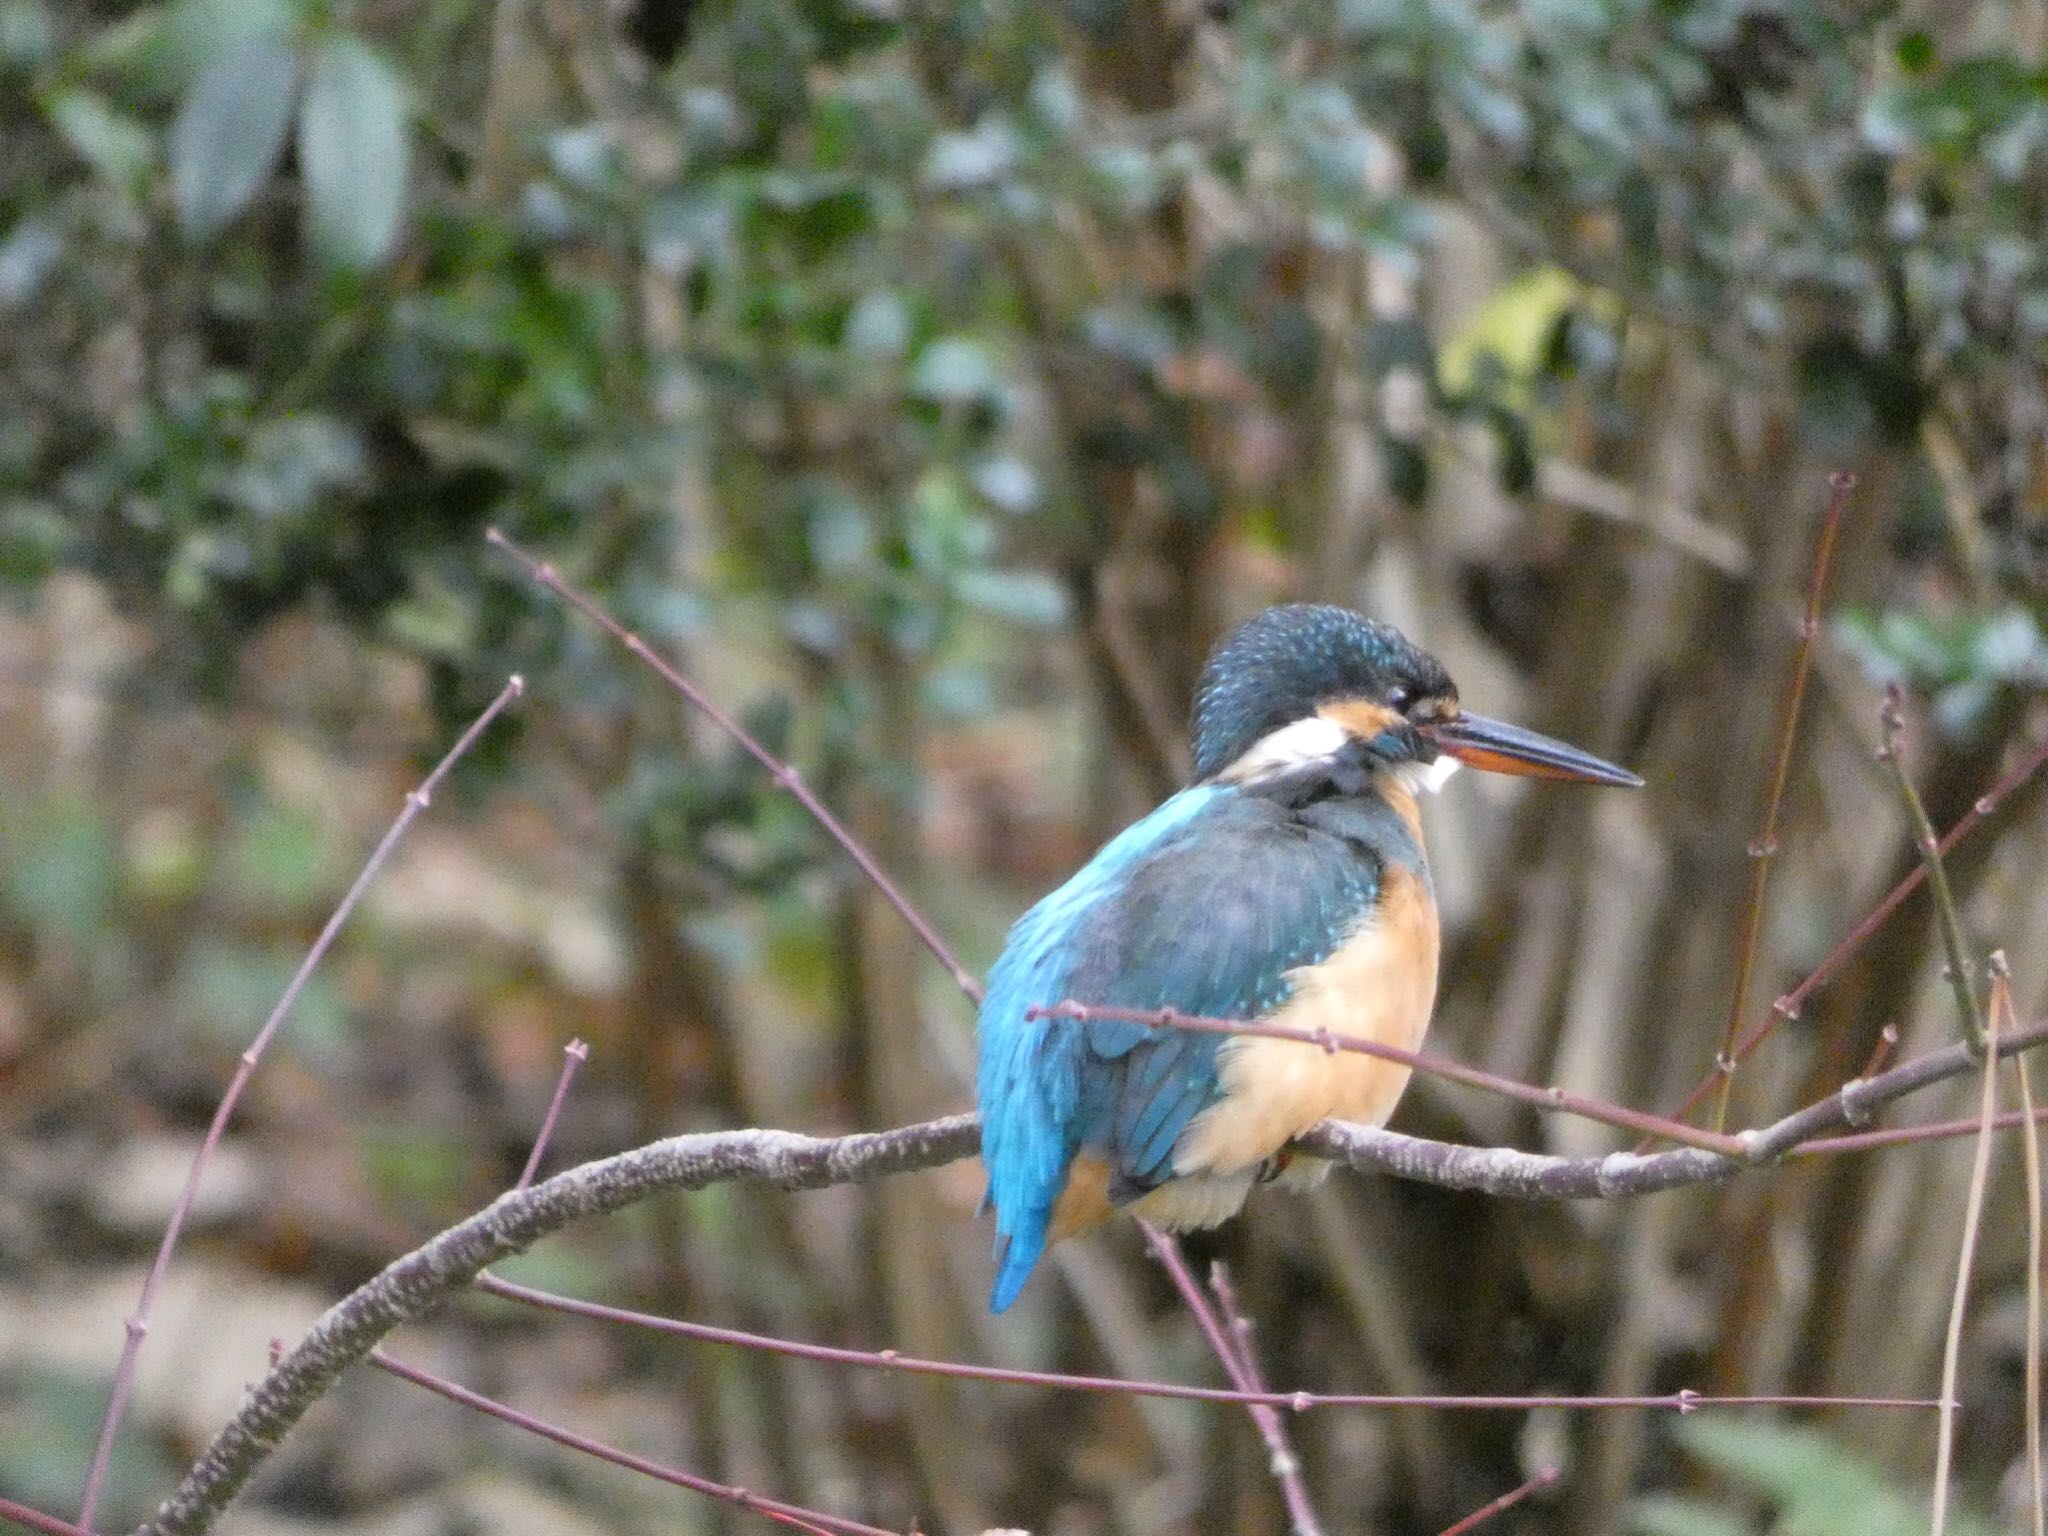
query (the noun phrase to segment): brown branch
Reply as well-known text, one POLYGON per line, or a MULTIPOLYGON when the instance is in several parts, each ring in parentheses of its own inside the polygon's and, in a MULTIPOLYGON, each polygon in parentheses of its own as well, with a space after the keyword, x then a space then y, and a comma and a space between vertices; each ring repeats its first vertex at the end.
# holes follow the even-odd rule
MULTIPOLYGON (((675 1137, 575 1168, 500 1200, 401 1258, 335 1306, 261 1380, 144 1530, 155 1536, 194 1536, 207 1529, 305 1410, 389 1332, 474 1281, 483 1269, 578 1219, 614 1211, 654 1194, 747 1179, 794 1190, 849 1183, 959 1160, 978 1150, 977 1121, 964 1114, 890 1131, 824 1139, 765 1129, 675 1137)), ((1361 1168, 1504 1197, 1567 1199, 1619 1198, 1691 1185, 1716 1184, 1777 1159, 1806 1140, 1865 1119, 1881 1105, 1976 1069, 1968 1049, 1957 1045, 1913 1059, 1869 1080, 1856 1082, 1769 1127, 1739 1135, 1743 1156, 1723 1155, 1692 1147, 1573 1160, 1506 1149, 1451 1146, 1380 1129, 1326 1122, 1298 1139, 1300 1150, 1361 1168)), ((2048 1042, 2048 1024, 2036 1024, 1998 1042, 2001 1058, 2048 1042)), ((1688 1408, 1699 1400, 1683 1394, 1625 1401, 1629 1406, 1688 1408)), ((1528 1400, 1471 1398, 1466 1406, 1528 1407, 1528 1400)))
POLYGON ((1813 560, 1793 668, 1780 717, 1778 745, 1768 789, 1762 829, 1749 847, 1754 870, 1737 953, 1736 971, 1723 1042, 1714 1066, 1720 1080, 1711 1126, 1717 1132, 1724 1129, 1737 1063, 1735 1054, 1754 967, 1771 865, 1777 850, 1778 823, 1789 775, 1827 575, 1841 519, 1856 479, 1852 473, 1837 471, 1829 477, 1830 492, 1813 560))
POLYGON ((184 1226, 195 1203, 204 1173, 262 1056, 313 973, 413 820, 429 805, 434 790, 495 719, 523 693, 523 680, 515 674, 416 788, 407 795, 401 809, 334 910, 250 1045, 245 1049, 194 1158, 145 1280, 135 1311, 126 1321, 124 1341, 82 1492, 78 1524, 90 1533, 119 1427, 133 1387, 139 1354, 148 1331, 150 1316, 184 1226))

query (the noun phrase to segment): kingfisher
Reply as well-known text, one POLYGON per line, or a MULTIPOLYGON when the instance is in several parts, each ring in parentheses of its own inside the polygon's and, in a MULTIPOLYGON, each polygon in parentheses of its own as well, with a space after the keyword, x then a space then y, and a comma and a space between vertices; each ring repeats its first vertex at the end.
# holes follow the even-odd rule
POLYGON ((1304 1188, 1327 1172, 1327 1164, 1287 1152, 1293 1138, 1326 1118, 1383 1125, 1407 1085, 1410 1068, 1387 1059, 1268 1037, 1221 1036, 1127 1022, 1033 1017, 1060 1001, 1278 1024, 1418 1048, 1434 1007, 1440 928, 1416 798, 1439 787, 1461 763, 1494 772, 1637 788, 1638 776, 1553 738, 1464 710, 1445 666, 1392 627, 1339 606, 1296 604, 1269 608, 1229 635, 1206 662, 1192 711, 1193 782, 1118 835, 1016 923, 992 972, 979 1016, 977 1093, 997 1250, 991 1311, 1012 1305, 1048 1246, 1124 1210, 1175 1231, 1215 1226, 1236 1213, 1260 1181, 1304 1188))

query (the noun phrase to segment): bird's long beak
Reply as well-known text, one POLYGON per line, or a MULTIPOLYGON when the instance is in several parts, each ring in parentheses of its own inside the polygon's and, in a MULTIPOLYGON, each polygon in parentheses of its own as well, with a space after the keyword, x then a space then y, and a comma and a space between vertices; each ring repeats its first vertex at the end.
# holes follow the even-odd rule
POLYGON ((1452 719, 1420 726, 1419 731, 1442 751, 1479 769, 1507 774, 1574 781, 1619 787, 1642 787, 1642 778, 1559 740, 1502 721, 1462 711, 1452 719))

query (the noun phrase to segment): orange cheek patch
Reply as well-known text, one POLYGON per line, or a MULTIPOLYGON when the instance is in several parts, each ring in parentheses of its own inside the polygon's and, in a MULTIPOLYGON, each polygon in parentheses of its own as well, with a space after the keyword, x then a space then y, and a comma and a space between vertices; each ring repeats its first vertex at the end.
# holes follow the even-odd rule
POLYGON ((1390 729, 1408 723, 1398 712, 1368 700, 1340 701, 1320 706, 1317 713, 1322 717, 1331 720, 1358 737, 1369 740, 1390 729))

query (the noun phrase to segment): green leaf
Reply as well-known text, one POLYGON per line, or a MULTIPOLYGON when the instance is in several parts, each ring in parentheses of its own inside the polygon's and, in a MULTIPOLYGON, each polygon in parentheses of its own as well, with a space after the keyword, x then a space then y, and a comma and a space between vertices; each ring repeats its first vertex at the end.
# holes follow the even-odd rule
POLYGON ((397 236, 407 180, 407 110, 403 85, 393 69, 362 40, 344 35, 325 39, 313 53, 298 138, 299 160, 306 187, 306 236, 316 255, 332 265, 355 269, 377 266, 387 257, 397 236))
POLYGON ((114 109, 97 93, 83 89, 69 89, 52 94, 44 103, 44 114, 68 146, 92 167, 97 174, 133 197, 141 197, 155 160, 155 142, 147 127, 114 109))
POLYGON ((299 69, 296 55, 282 40, 257 36, 214 56, 198 76, 172 124, 169 147, 174 199, 179 225, 188 238, 204 240, 219 232, 245 208, 276 164, 283 146, 299 69))

